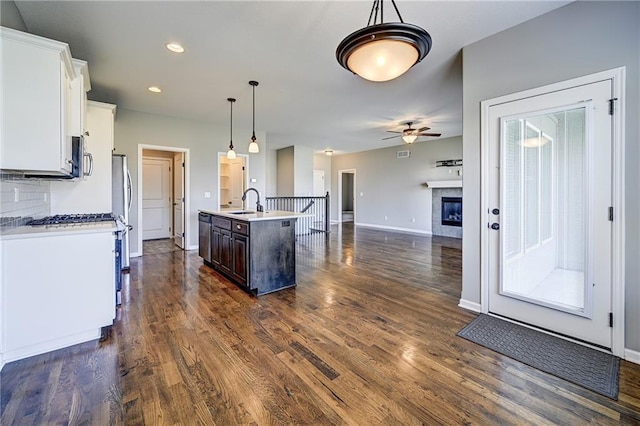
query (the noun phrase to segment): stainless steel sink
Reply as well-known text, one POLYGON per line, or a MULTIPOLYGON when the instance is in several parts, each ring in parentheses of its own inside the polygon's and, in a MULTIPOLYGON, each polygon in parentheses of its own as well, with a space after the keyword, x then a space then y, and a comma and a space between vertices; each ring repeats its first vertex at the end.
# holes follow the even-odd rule
POLYGON ((238 215, 242 215, 253 214, 256 212, 254 211, 239 211, 235 212, 228 212, 231 214, 238 215))

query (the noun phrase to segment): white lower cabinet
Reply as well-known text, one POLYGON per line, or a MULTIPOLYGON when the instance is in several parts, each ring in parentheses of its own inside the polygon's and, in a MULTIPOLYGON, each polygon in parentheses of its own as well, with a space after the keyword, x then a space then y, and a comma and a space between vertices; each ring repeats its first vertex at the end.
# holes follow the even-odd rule
POLYGON ((5 363, 99 338, 102 327, 111 325, 115 317, 115 259, 114 255, 115 241, 112 232, 56 235, 33 238, 21 238, 5 239, 1 240, 2 276, 0 283, 1 309, 2 313, 0 338, 1 362, 5 363))

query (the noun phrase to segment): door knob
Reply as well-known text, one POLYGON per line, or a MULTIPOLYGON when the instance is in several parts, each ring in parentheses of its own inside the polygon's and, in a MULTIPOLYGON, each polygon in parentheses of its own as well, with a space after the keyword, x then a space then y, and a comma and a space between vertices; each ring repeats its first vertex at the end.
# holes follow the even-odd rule
POLYGON ((493 223, 490 225, 491 229, 495 230, 499 230, 500 227, 498 223, 493 223))

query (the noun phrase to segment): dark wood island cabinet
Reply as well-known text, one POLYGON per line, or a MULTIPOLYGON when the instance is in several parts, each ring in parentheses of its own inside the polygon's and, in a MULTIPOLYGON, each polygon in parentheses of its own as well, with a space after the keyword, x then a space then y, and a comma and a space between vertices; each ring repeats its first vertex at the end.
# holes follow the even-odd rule
POLYGON ((200 210, 200 235, 207 235, 210 231, 209 238, 200 238, 200 245, 209 244, 209 247, 200 247, 199 253, 210 253, 210 259, 202 255, 205 264, 220 272, 240 287, 253 294, 260 295, 296 286, 295 255, 295 226, 297 218, 302 214, 290 212, 276 211, 255 213, 246 211, 212 212, 200 210))

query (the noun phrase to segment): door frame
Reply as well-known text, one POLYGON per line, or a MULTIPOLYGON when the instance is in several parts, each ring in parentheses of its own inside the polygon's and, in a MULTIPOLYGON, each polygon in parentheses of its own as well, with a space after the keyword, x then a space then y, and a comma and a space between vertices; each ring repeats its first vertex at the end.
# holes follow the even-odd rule
MULTIPOLYGON (((176 168, 176 159, 177 157, 180 164, 179 168, 181 177, 182 195, 181 199, 178 202, 180 203, 182 212, 181 223, 182 232, 183 236, 180 237, 182 241, 180 248, 184 250, 186 246, 186 236, 184 228, 185 224, 185 174, 185 168, 183 165, 185 162, 185 156, 183 152, 173 152, 173 167, 172 186, 173 204, 177 205, 175 196, 176 190, 175 180, 177 175, 176 168)), ((176 234, 175 229, 176 231, 178 221, 175 214, 175 207, 172 205, 173 221, 173 235, 175 239, 176 234)))
POLYGON ((353 174, 353 210, 354 214, 353 221, 354 225, 356 225, 356 203, 357 199, 356 190, 356 169, 344 169, 342 170, 338 170, 338 186, 337 190, 338 194, 337 201, 337 222, 342 223, 342 194, 343 174, 353 174))
POLYGON ((137 237, 138 249, 137 256, 143 256, 142 222, 142 189, 143 185, 142 178, 142 164, 143 150, 153 150, 173 152, 180 152, 184 153, 184 160, 185 164, 184 175, 184 193, 185 201, 183 214, 184 216, 184 225, 185 243, 184 241, 185 250, 190 250, 197 249, 197 244, 191 244, 190 229, 188 217, 188 213, 190 209, 190 149, 178 147, 146 144, 138 144, 137 161, 137 216, 137 237))
MULTIPOLYGON (((225 152, 218 152, 217 159, 217 201, 216 205, 219 210, 220 206, 221 194, 220 177, 220 159, 226 157, 227 153, 225 152)), ((244 178, 244 187, 249 189, 248 175, 249 177, 249 166, 250 168, 249 160, 250 158, 248 154, 236 154, 238 158, 243 158, 245 163, 244 178)), ((246 206, 242 209, 246 209, 246 206)))
POLYGON ((612 223, 612 283, 611 308, 614 318, 612 332, 612 354, 624 358, 625 348, 624 334, 625 330, 625 222, 624 142, 625 136, 625 83, 626 67, 621 67, 519 92, 481 101, 480 139, 481 187, 480 205, 481 225, 480 275, 481 291, 480 297, 482 313, 489 314, 489 294, 490 290, 489 273, 490 228, 482 224, 491 222, 489 200, 490 188, 489 167, 490 161, 489 124, 489 109, 493 106, 521 99, 564 90, 569 88, 611 79, 613 98, 617 98, 612 121, 612 170, 612 202, 615 219, 612 223))

